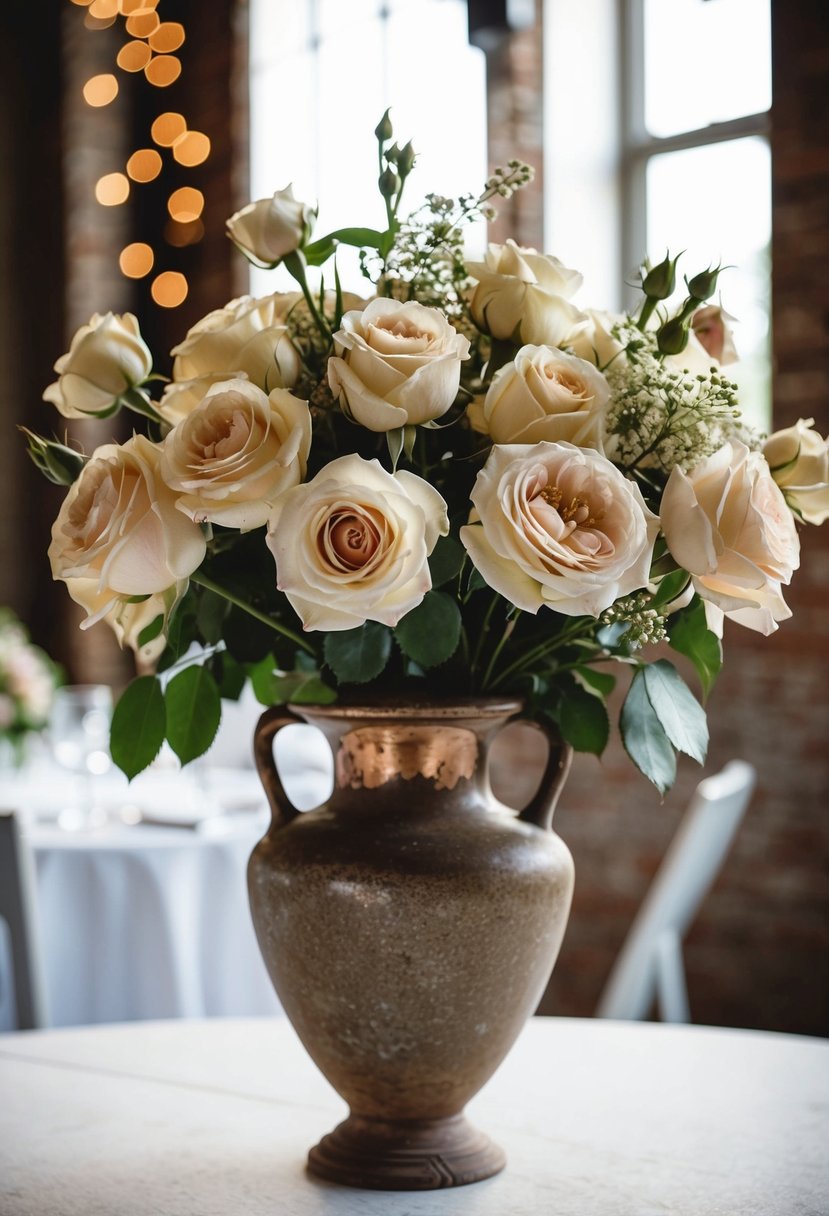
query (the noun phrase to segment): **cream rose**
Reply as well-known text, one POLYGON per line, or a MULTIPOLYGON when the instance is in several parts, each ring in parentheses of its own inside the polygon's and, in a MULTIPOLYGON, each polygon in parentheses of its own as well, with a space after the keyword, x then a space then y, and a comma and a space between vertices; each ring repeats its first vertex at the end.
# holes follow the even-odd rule
POLYGON ((350 311, 343 315, 340 329, 334 336, 336 356, 328 360, 328 379, 331 390, 357 422, 372 431, 384 432, 408 425, 418 425, 442 416, 454 402, 459 388, 461 364, 469 355, 469 340, 456 332, 439 310, 412 302, 406 303, 386 298, 378 298, 370 302, 362 312, 350 311))
POLYGON ((276 294, 258 299, 243 297, 232 301, 224 308, 213 311, 191 328, 183 342, 174 348, 173 381, 182 382, 226 372, 245 375, 260 388, 267 392, 276 387, 290 388, 297 382, 300 372, 300 360, 285 323, 283 293, 276 294))
POLYGON ((693 335, 710 359, 720 366, 725 366, 738 361, 738 357, 732 331, 727 323, 734 319, 720 307, 715 305, 707 305, 698 309, 691 318, 691 327, 693 335))
POLYGON ((332 461, 311 481, 289 491, 280 499, 269 525, 267 543, 276 560, 277 582, 308 630, 349 630, 371 620, 393 626, 421 600, 432 584, 427 560, 440 536, 448 533, 447 505, 435 489, 416 475, 403 471, 393 475, 385 471, 377 460, 367 461, 353 454, 332 461))
MULTIPOLYGON (((85 628, 118 609, 131 597, 167 593, 189 577, 205 557, 206 545, 201 529, 176 508, 175 496, 159 476, 160 448, 139 434, 121 446, 112 444, 97 449, 67 493, 53 528, 49 556, 54 578, 65 581, 71 596, 87 610, 85 628)), ((124 637, 131 631, 124 625, 124 637)))
POLYGON ((152 356, 141 336, 137 319, 131 314, 118 315, 108 313, 104 315, 95 314, 87 325, 81 327, 72 338, 69 352, 60 357, 53 367, 60 377, 43 392, 43 399, 54 405, 65 418, 81 418, 103 413, 110 409, 122 394, 143 382, 151 374, 152 356))
MULTIPOLYGON (((166 592, 157 593, 137 602, 119 599, 103 618, 112 629, 121 648, 130 647, 142 665, 153 665, 163 652, 167 643, 167 626, 174 609, 187 590, 188 579, 175 582, 166 592), (155 622, 159 616, 163 616, 163 626, 158 634, 142 645, 140 639, 142 632, 155 622)), ((93 622, 86 621, 83 627, 93 622)))
POLYGON ((646 506, 637 485, 625 478, 602 454, 567 443, 542 442, 533 446, 507 445, 494 447, 470 494, 475 510, 472 523, 461 529, 461 539, 480 573, 491 587, 521 609, 535 614, 543 605, 565 615, 598 615, 618 598, 647 585, 658 521, 646 506))
POLYGON ((497 339, 507 339, 520 343, 559 345, 587 318, 569 300, 582 283, 582 276, 576 271, 566 268, 557 258, 520 247, 510 239, 503 245, 490 244, 484 262, 467 262, 467 271, 477 282, 470 300, 470 311, 476 326, 497 339))
POLYGON ((266 265, 274 266, 288 254, 302 247, 309 238, 317 212, 316 208, 294 198, 292 183, 269 198, 252 202, 228 219, 226 224, 230 237, 245 252, 266 265))
POLYGON ((795 425, 773 433, 764 443, 763 452, 776 484, 780 487, 787 502, 805 522, 820 525, 829 517, 829 439, 824 439, 814 429, 814 419, 800 419, 795 425))
POLYGON ((213 385, 193 411, 167 435, 163 445, 159 475, 177 495, 177 507, 198 523, 210 522, 247 531, 265 525, 280 494, 299 483, 305 473, 311 441, 311 419, 308 405, 282 389, 274 389, 268 396, 248 381, 239 379, 213 385))
POLYGON ((186 418, 204 399, 208 391, 215 386, 238 380, 248 380, 244 373, 229 371, 221 371, 207 374, 190 380, 172 381, 165 386, 161 399, 157 407, 158 411, 167 422, 174 425, 186 418))
POLYGON ((569 348, 575 356, 589 362, 603 370, 623 355, 625 348, 612 332, 615 325, 625 319, 621 316, 598 310, 587 309, 584 314, 585 321, 578 323, 575 329, 560 344, 569 348))
POLYGON ((550 347, 527 345, 518 351, 513 362, 504 366, 495 375, 483 403, 482 429, 496 444, 532 444, 541 441, 566 441, 582 447, 603 449, 603 421, 610 390, 603 375, 589 362, 550 347))
POLYGON ((788 583, 799 562, 799 542, 793 518, 761 452, 754 452, 741 442, 729 442, 687 474, 677 466, 672 470, 664 491, 661 506, 662 529, 670 552, 679 565, 691 573, 697 593, 734 620, 765 635, 775 631, 778 622, 792 615, 783 599, 781 585, 788 583))

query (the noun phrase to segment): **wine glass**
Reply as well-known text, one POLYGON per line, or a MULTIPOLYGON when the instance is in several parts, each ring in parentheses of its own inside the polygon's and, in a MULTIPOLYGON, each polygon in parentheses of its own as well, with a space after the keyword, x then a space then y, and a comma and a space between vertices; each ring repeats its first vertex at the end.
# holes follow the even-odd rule
POLYGON ((106 820, 106 814, 97 804, 97 788, 93 778, 104 774, 110 770, 109 735, 113 706, 112 691, 107 685, 64 685, 56 690, 49 721, 49 736, 53 758, 59 766, 75 774, 77 780, 72 783, 71 804, 62 806, 57 821, 63 827, 74 829, 98 826, 106 820))

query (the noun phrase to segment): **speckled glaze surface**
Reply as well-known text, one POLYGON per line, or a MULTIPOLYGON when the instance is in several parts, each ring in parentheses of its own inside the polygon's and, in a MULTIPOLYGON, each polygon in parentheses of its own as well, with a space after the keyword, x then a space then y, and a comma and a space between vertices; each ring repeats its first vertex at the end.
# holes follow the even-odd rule
POLYGON ((252 913, 260 947, 280 1000, 310 1055, 351 1108, 351 1117, 310 1152, 309 1169, 322 1177, 352 1185, 396 1189, 425 1189, 474 1182, 503 1168, 503 1153, 462 1118, 463 1107, 498 1067, 540 998, 560 948, 572 896, 573 866, 569 851, 550 828, 553 809, 570 762, 569 748, 549 733, 550 756, 538 794, 519 815, 498 803, 488 788, 487 746, 505 724, 520 714, 519 702, 483 700, 457 705, 275 708, 264 713, 256 730, 255 756, 273 811, 272 827, 251 855, 248 874, 252 913), (286 797, 273 762, 272 738, 284 725, 307 721, 325 733, 335 758, 335 789, 327 805, 299 815, 286 797))

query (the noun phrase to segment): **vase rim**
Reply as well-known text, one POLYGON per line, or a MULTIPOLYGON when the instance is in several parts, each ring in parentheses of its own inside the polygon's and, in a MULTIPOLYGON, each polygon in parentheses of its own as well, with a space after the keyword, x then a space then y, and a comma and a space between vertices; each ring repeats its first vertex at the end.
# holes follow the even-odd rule
POLYGON ((486 718, 500 718, 517 715, 523 708, 523 703, 520 699, 508 697, 460 697, 449 700, 420 700, 403 698, 371 700, 367 698, 361 703, 305 704, 290 704, 289 708, 299 716, 311 715, 315 718, 346 719, 379 719, 398 720, 402 717, 409 719, 438 720, 451 721, 473 717, 486 718))

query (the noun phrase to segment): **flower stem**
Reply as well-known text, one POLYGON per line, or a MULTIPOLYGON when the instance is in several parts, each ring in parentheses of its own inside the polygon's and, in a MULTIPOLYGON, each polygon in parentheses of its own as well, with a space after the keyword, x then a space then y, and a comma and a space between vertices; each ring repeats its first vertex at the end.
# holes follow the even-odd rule
POLYGON ((283 257, 283 264, 301 288, 306 303, 313 319, 321 335, 326 341, 331 342, 333 335, 325 319, 317 307, 309 288, 305 271, 305 260, 299 251, 294 251, 283 257))
POLYGON ((254 607, 203 574, 196 572, 190 576, 192 581, 215 593, 288 639, 316 658, 316 652, 313 646, 300 635, 254 607))
POLYGON ((495 688, 510 676, 518 672, 537 659, 543 658, 545 654, 584 632, 584 625, 580 623, 569 630, 565 630, 551 638, 546 639, 521 655, 503 670, 492 682, 491 688, 495 688))

